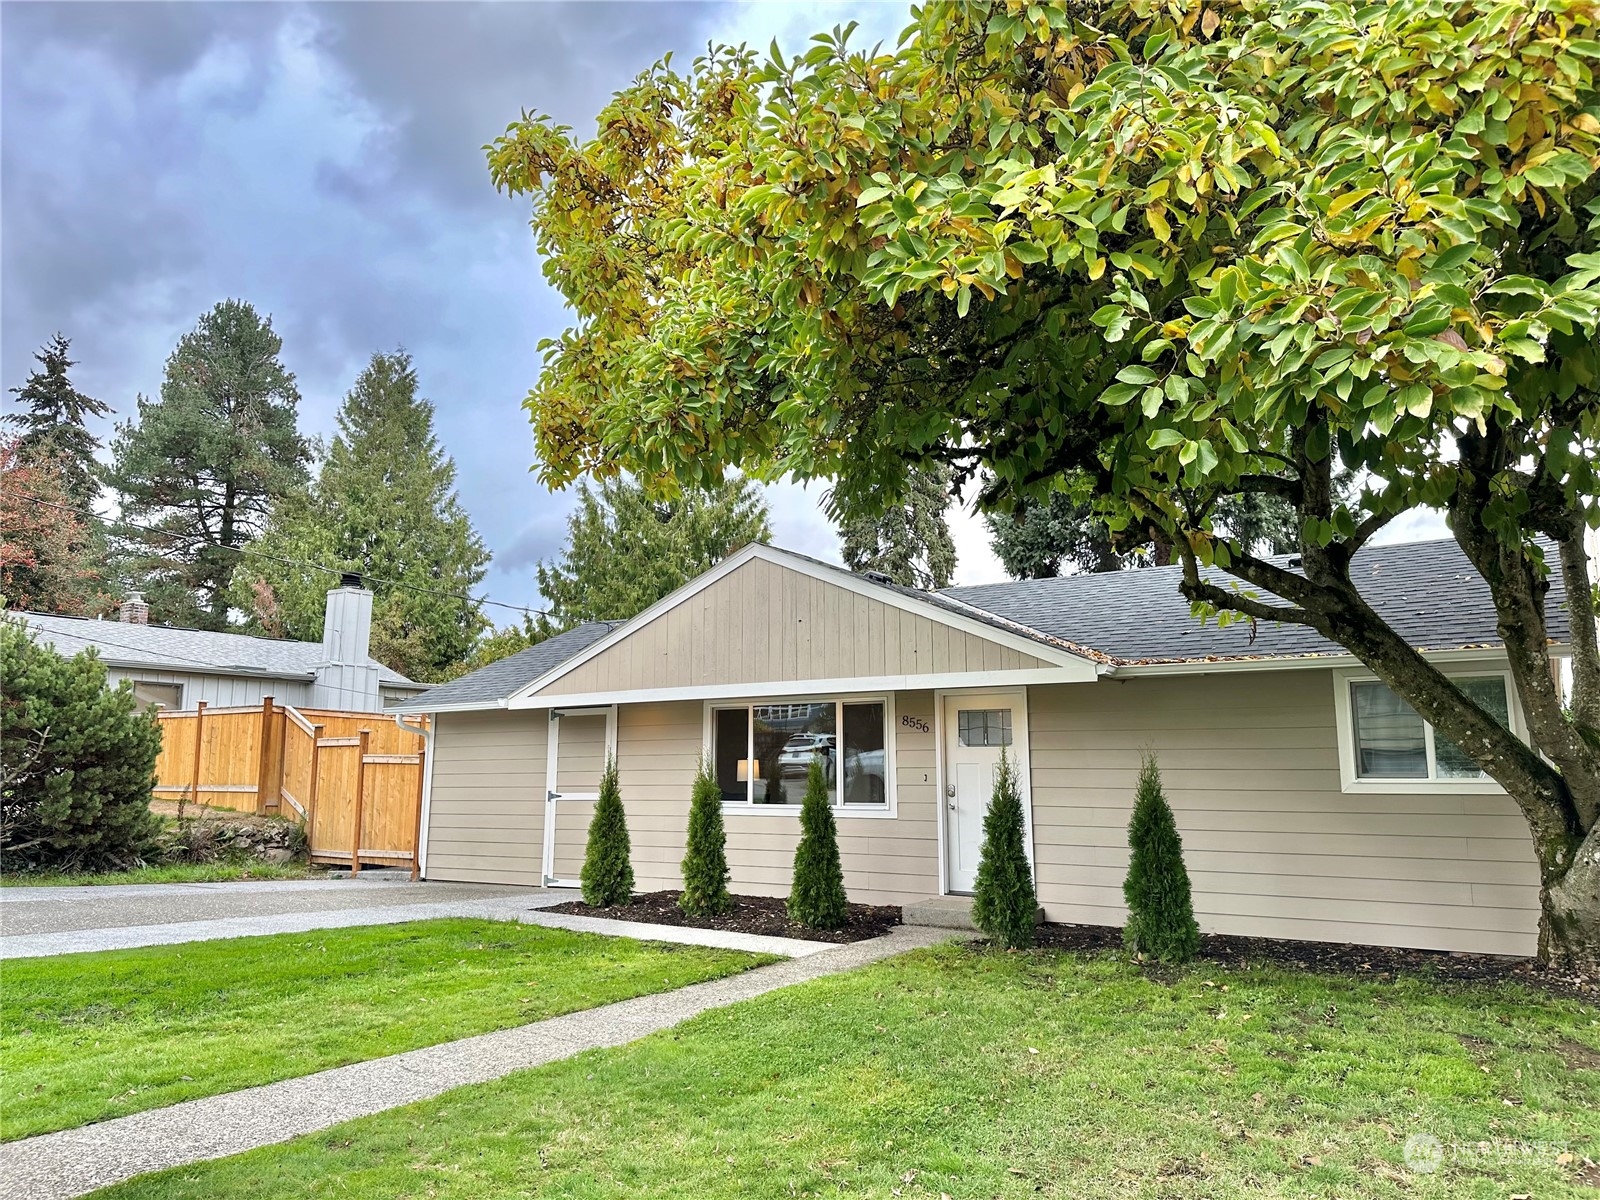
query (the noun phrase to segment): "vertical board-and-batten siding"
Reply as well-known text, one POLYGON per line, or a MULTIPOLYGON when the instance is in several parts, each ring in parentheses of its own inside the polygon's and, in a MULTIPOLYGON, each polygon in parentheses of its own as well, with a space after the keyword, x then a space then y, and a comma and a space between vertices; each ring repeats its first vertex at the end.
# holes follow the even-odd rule
POLYGON ((547 711, 510 712, 500 710, 482 713, 438 713, 431 764, 432 778, 428 825, 427 873, 430 879, 538 886, 542 884, 543 818, 547 786, 546 765, 547 711))
POLYGON ((1527 824, 1508 796, 1438 792, 1384 795, 1342 793, 1330 672, 1315 670, 1140 679, 1030 688, 1031 782, 1040 899, 1049 920, 1119 926, 1125 918, 1122 889, 1128 858, 1126 837, 1140 755, 1153 750, 1182 836, 1199 919, 1207 932, 1512 954, 1535 952, 1539 881, 1527 824))
POLYGON ((538 694, 554 696, 702 685, 1029 669, 1050 665, 1039 658, 793 569, 756 558, 659 616, 547 686, 538 694))
POLYGON ((257 677, 162 671, 150 669, 112 666, 108 668, 108 684, 113 688, 122 680, 181 685, 181 709, 194 709, 202 700, 211 708, 259 706, 265 696, 272 696, 278 705, 308 706, 311 695, 311 682, 257 677))

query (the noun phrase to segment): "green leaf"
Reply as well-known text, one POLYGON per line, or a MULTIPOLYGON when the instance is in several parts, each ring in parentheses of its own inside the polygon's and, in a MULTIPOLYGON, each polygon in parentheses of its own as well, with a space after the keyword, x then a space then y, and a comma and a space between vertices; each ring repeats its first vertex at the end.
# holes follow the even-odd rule
POLYGON ((1153 370, 1138 364, 1131 364, 1124 367, 1117 373, 1116 378, 1124 383, 1140 385, 1150 384, 1156 381, 1159 377, 1153 370))

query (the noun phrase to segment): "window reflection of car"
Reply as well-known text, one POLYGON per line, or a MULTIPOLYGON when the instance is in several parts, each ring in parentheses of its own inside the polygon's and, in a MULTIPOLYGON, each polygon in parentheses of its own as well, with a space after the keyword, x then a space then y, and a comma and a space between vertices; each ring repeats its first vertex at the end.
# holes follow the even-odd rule
POLYGON ((814 758, 821 759, 825 768, 830 767, 834 749, 834 739, 831 735, 817 734, 798 734, 791 737, 780 752, 777 759, 778 770, 784 774, 805 774, 814 758))
POLYGON ((885 751, 881 749, 847 753, 845 760, 845 802, 856 804, 882 804, 886 794, 885 751))

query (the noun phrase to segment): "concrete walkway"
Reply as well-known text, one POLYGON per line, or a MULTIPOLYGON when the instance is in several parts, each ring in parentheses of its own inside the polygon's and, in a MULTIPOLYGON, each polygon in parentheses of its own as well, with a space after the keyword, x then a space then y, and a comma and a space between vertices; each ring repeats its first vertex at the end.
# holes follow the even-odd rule
POLYGON ((0 1180, 6 1194, 42 1200, 63 1200, 144 1173, 235 1154, 328 1128, 335 1124, 429 1098, 458 1087, 487 1081, 603 1047, 617 1046, 676 1025, 700 1013, 798 983, 834 974, 949 938, 950 930, 902 927, 885 936, 766 966, 738 975, 479 1036, 0 1146, 0 1180))
POLYGON ((541 913, 541 909, 575 899, 573 891, 359 878, 355 880, 266 881, 183 885, 110 885, 98 887, 0 889, 0 960, 26 958, 452 917, 510 920, 607 935, 799 957, 832 948, 828 943, 672 926, 649 925, 573 915, 541 913))

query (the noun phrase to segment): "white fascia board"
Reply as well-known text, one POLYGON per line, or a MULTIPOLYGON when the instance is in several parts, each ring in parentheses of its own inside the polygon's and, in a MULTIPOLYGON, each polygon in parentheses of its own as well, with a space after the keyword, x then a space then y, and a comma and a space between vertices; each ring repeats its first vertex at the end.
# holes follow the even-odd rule
POLYGON ((552 682, 603 652, 630 634, 682 602, 692 597, 752 559, 763 546, 758 543, 750 543, 729 557, 616 628, 578 654, 554 667, 510 695, 502 704, 512 708, 549 707, 549 705, 532 705, 521 702, 552 682))
POLYGON ((979 688, 1001 691, 1027 685, 1093 682, 1100 677, 1094 670, 1086 673, 1073 666, 998 672, 992 671, 912 675, 858 676, 827 679, 772 681, 738 684, 701 684, 679 687, 535 696, 509 702, 508 707, 514 710, 554 708, 566 711, 576 708, 654 702, 757 699, 779 701, 796 698, 941 689, 979 688))
POLYGON ((427 706, 420 703, 410 703, 390 706, 381 711, 387 714, 402 715, 494 711, 506 708, 508 704, 503 698, 489 701, 465 702, 446 705, 427 706))
MULTIPOLYGON (((1119 679, 1139 677, 1344 668, 1363 665, 1354 655, 1346 653, 1253 659, 1190 660, 1185 662, 1117 665, 1106 671, 1110 677, 1119 679)), ((1437 651, 1419 651, 1427 661, 1442 664, 1503 661, 1506 656, 1503 648, 1488 647, 1437 651)), ((1563 648, 1553 645, 1549 651, 1553 656, 1560 657, 1563 648)))
MULTIPOLYGON (((510 708, 543 707, 526 703, 545 687, 620 642, 629 635, 756 558, 945 625, 1057 665, 1076 674, 1064 681, 1053 676, 1048 682, 1092 681, 1102 672, 1102 665, 1087 657, 955 612, 944 605, 916 600, 890 589, 856 578, 844 570, 824 566, 761 543, 750 543, 585 649, 512 694, 506 703, 510 708)), ((759 685, 765 689, 784 685, 780 681, 759 685)), ((1006 679, 1017 677, 1020 673, 1004 673, 1006 679)), ((611 703, 608 698, 594 703, 611 703)))

